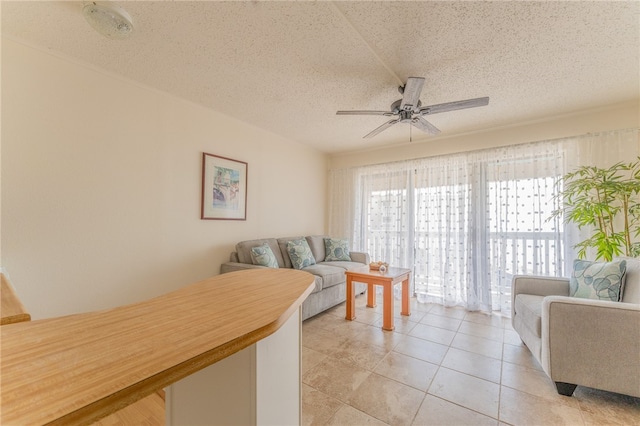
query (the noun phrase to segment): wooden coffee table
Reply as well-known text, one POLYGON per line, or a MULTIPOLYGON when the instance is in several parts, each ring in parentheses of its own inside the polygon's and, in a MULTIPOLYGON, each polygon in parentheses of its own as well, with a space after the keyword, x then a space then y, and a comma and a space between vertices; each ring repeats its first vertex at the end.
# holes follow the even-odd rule
POLYGON ((401 315, 410 316, 409 295, 409 279, 412 271, 410 269, 390 267, 384 273, 374 270, 370 270, 368 266, 345 271, 346 277, 346 291, 347 295, 346 308, 346 320, 355 320, 355 287, 352 282, 359 282, 367 284, 368 288, 367 293, 367 307, 376 307, 376 302, 375 285, 379 285, 383 286, 383 322, 382 329, 390 331, 394 330, 394 324, 393 320, 394 314, 393 291, 395 284, 402 283, 402 304, 401 315))

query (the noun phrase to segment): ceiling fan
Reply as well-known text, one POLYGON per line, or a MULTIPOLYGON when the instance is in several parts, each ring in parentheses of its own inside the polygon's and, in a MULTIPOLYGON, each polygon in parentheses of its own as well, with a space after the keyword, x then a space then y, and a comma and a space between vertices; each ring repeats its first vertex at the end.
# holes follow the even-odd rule
POLYGON ((420 77, 409 77, 405 85, 398 88, 399 92, 403 95, 402 99, 396 101, 391 104, 390 111, 371 111, 365 110, 343 111, 337 111, 336 115, 380 115, 389 117, 394 116, 398 117, 390 120, 383 124, 364 136, 364 138, 372 138, 393 125, 401 122, 405 123, 409 123, 415 127, 431 135, 436 135, 440 133, 440 130, 426 120, 423 116, 445 112, 488 105, 490 97, 486 97, 450 102, 423 107, 419 99, 424 83, 425 79, 420 77))

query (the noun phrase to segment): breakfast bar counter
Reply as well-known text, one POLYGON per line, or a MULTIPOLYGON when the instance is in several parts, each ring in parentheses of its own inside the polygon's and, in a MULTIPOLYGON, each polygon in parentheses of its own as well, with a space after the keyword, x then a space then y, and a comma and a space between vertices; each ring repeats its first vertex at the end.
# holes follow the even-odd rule
MULTIPOLYGON (((243 359, 251 363, 254 385, 262 371, 269 375, 276 348, 283 346, 283 338, 299 354, 300 306, 313 289, 314 277, 302 271, 269 269, 242 271, 216 276, 150 300, 107 310, 1 326, 1 412, 0 423, 8 425, 73 424, 88 424, 174 383, 179 385, 181 380, 237 353, 253 348, 243 359), (292 331, 261 352, 260 342, 269 342, 287 322, 292 331)), ((179 409, 182 400, 196 401, 198 389, 185 393, 183 385, 180 391, 184 398, 166 402, 170 406, 175 424, 190 422, 189 418, 178 418, 181 411, 191 412, 192 408, 179 409)), ((252 388, 238 393, 259 408, 245 407, 256 424, 256 410, 260 410, 260 394, 252 384, 252 388)), ((299 388, 299 368, 291 373, 290 390, 295 394, 299 388)), ((208 380, 205 385, 220 385, 225 380, 208 380)), ((230 378, 231 387, 238 380, 230 378)))

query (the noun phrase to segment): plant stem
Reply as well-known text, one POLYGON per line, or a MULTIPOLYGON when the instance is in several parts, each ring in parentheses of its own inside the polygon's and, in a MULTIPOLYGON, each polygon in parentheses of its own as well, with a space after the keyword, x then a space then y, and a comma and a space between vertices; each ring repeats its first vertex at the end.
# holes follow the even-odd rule
POLYGON ((629 203, 629 199, 628 195, 624 195, 622 199, 624 219, 625 241, 625 255, 630 257, 631 253, 631 237, 629 229, 628 207, 629 203))

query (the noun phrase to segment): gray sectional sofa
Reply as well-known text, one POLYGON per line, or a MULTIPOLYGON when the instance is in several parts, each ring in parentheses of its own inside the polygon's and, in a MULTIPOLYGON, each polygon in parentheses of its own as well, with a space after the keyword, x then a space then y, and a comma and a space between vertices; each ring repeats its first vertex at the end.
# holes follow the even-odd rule
MULTIPOLYGON (((302 320, 307 319, 346 300, 346 282, 345 271, 351 268, 364 266, 369 264, 370 258, 367 253, 357 252, 349 252, 350 261, 325 261, 325 243, 324 239, 329 237, 325 235, 317 235, 302 237, 268 238, 244 241, 237 243, 235 251, 231 253, 229 262, 221 264, 220 272, 224 273, 253 268, 267 268, 253 263, 251 249, 266 244, 270 247, 276 259, 279 268, 292 268, 293 266, 287 250, 287 242, 305 238, 317 263, 300 269, 315 275, 315 287, 313 291, 302 305, 302 320)), ((366 285, 356 283, 356 292, 360 293, 366 291, 366 285)))

